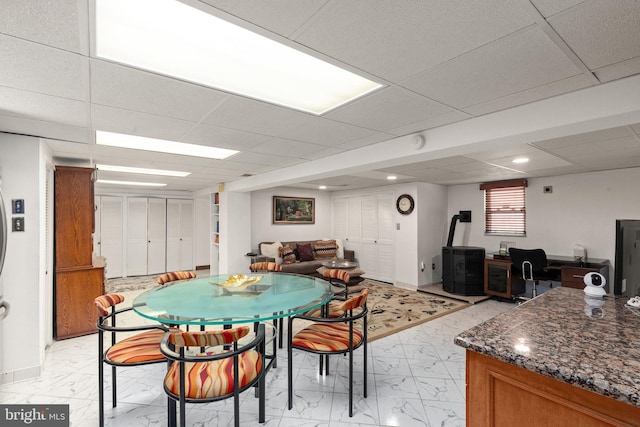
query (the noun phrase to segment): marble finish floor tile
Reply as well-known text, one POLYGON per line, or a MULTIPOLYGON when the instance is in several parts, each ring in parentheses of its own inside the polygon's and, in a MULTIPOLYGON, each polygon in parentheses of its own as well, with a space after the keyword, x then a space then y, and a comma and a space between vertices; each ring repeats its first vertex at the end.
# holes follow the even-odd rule
MULTIPOLYGON (((318 374, 319 357, 315 355, 293 350, 294 397, 292 410, 287 409, 287 348, 277 349, 278 366, 269 372, 267 378, 265 427, 429 426, 460 427, 465 425, 465 351, 454 344, 452 339, 460 332, 514 307, 512 304, 489 300, 370 343, 367 349, 367 398, 364 397, 363 348, 355 351, 353 372, 354 390, 353 400, 354 416, 348 417, 348 357, 334 356, 330 358, 330 375, 318 374)), ((47 351, 40 377, 11 384, 0 385, 0 403, 69 404, 71 426, 92 427, 98 425, 97 334, 55 342, 47 351)), ((167 425, 167 399, 162 387, 166 364, 118 368, 118 406, 111 408, 110 369, 105 368, 105 425, 110 426, 132 426, 139 427, 167 425)), ((233 426, 233 400, 205 404, 187 404, 187 425, 192 426, 233 426)), ((251 390, 241 395, 240 423, 244 426, 258 426, 258 402, 251 390)), ((134 313, 126 313, 117 320, 123 325, 140 325, 148 322, 134 313)), ((132 302, 138 291, 125 292, 124 308, 132 302)))

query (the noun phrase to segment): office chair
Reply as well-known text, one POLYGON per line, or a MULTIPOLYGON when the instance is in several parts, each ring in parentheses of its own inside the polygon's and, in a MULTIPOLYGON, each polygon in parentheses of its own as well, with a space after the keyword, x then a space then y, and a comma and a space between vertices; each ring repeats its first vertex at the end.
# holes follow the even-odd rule
MULTIPOLYGON (((532 282, 532 294, 531 298, 535 298, 538 294, 537 287, 540 280, 545 281, 551 281, 558 280, 558 276, 556 272, 552 272, 545 270, 548 266, 548 261, 544 249, 522 249, 509 247, 509 253, 514 272, 526 282, 532 282)), ((525 297, 520 299, 526 300, 530 298, 525 297)))

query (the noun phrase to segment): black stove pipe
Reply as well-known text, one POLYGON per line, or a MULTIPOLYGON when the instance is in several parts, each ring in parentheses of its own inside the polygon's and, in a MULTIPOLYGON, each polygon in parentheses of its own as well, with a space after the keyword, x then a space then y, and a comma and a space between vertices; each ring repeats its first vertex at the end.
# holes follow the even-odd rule
POLYGON ((451 220, 449 232, 446 246, 448 247, 452 246, 457 221, 459 220, 460 216, 459 214, 454 214, 451 220))

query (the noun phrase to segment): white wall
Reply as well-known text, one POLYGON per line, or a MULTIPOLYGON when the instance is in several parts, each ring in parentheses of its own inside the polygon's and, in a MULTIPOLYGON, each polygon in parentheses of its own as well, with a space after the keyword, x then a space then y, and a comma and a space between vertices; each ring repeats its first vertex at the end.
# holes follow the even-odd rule
POLYGON ((281 187, 251 192, 251 241, 252 249, 257 249, 260 242, 265 241, 286 241, 309 240, 331 238, 331 193, 325 191, 281 187), (273 224, 273 196, 315 198, 315 224, 273 224))
POLYGON ((194 199, 195 222, 194 225, 194 266, 204 266, 210 264, 210 258, 209 254, 210 246, 211 223, 210 218, 210 198, 208 194, 204 197, 199 197, 194 199))
POLYGON ((41 168, 41 141, 37 138, 0 133, 0 174, 9 224, 11 221, 11 199, 24 199, 25 212, 24 216, 25 232, 8 232, 7 253, 2 278, 4 297, 11 305, 11 310, 7 318, 0 322, 0 383, 16 381, 39 375, 40 367, 44 357, 45 339, 44 326, 52 319, 41 319, 44 314, 42 307, 45 274, 43 269, 45 265, 40 253, 43 236, 41 232, 41 210, 45 206, 41 196, 42 177, 45 173, 41 168))
POLYGON ((446 243, 447 217, 447 187, 441 185, 418 183, 417 188, 418 196, 417 227, 418 232, 417 239, 417 249, 418 253, 417 266, 417 284, 430 284, 440 282, 442 278, 442 246, 446 243), (424 270, 421 269, 421 262, 424 262, 424 270))
MULTIPOLYGON (((514 241, 517 247, 526 248, 543 248, 548 254, 573 256, 573 246, 578 243, 586 248, 588 257, 609 259, 613 266, 615 251, 615 219, 640 219, 640 199, 635 184, 640 182, 640 168, 577 174, 545 178, 529 178, 526 193, 527 201, 527 236, 518 238, 508 237, 484 236, 483 192, 479 190, 479 184, 453 186, 449 187, 449 198, 448 209, 449 217, 461 210, 472 210, 472 222, 467 224, 458 223, 453 245, 468 245, 485 247, 488 253, 498 251, 500 240, 514 241), (543 193, 543 186, 552 186, 554 191, 550 194, 543 193)), ((610 271, 610 279, 614 275, 610 271)))

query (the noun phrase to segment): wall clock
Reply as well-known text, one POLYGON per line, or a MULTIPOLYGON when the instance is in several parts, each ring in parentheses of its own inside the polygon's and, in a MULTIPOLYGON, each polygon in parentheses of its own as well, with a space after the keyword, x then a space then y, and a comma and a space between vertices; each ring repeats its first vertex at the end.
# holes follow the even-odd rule
POLYGON ((399 213, 405 215, 411 214, 415 206, 414 200, 412 196, 407 194, 403 194, 397 198, 396 207, 399 213))

